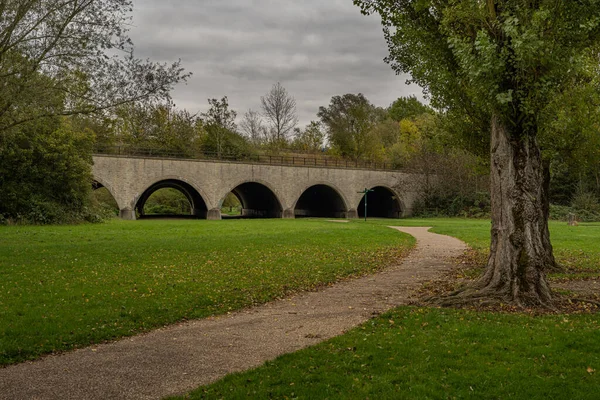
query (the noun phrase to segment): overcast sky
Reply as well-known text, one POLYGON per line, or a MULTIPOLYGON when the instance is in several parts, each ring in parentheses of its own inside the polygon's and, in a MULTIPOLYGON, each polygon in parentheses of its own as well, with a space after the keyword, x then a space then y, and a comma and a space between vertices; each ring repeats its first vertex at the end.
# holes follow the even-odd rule
POLYGON ((129 34, 134 41, 136 57, 159 61, 173 61, 180 58, 185 69, 193 73, 187 85, 179 85, 172 95, 177 106, 193 112, 205 111, 208 107, 207 99, 228 96, 230 105, 241 117, 249 108, 259 110, 261 96, 265 95, 275 82, 280 82, 296 100, 301 126, 317 118, 318 107, 328 105, 332 96, 348 93, 363 93, 373 104, 385 107, 401 96, 415 95, 422 99, 421 90, 417 85, 405 85, 406 76, 397 76, 383 60, 387 53, 379 18, 375 16, 363 16, 350 0, 134 0, 133 26, 129 34))

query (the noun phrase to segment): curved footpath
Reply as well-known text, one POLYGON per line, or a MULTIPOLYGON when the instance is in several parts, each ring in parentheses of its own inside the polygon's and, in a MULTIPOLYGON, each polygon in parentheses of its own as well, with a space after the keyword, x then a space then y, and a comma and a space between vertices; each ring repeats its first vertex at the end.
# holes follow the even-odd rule
POLYGON ((282 354, 292 352, 341 334, 377 314, 408 302, 409 297, 422 282, 432 279, 452 267, 451 257, 460 256, 467 246, 455 238, 429 233, 427 228, 393 227, 417 238, 417 246, 400 265, 392 266, 377 274, 343 282, 318 292, 308 292, 253 308, 223 316, 188 322, 108 344, 103 344, 0 369, 0 399, 159 399, 169 395, 182 394, 204 384, 212 382, 227 374, 255 367, 282 354))

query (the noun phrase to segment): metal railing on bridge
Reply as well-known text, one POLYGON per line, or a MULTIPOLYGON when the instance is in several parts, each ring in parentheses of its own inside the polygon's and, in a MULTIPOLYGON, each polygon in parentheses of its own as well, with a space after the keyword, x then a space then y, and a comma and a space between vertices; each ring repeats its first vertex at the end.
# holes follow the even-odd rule
POLYGON ((328 156, 317 156, 295 155, 284 154, 280 155, 256 154, 231 154, 211 152, 181 152, 163 149, 150 148, 127 146, 97 146, 93 154, 159 158, 191 159, 198 160, 209 160, 239 162, 273 165, 298 166, 307 166, 329 168, 367 169, 372 170, 400 170, 396 166, 390 163, 386 163, 357 160, 351 160, 335 158, 328 156))

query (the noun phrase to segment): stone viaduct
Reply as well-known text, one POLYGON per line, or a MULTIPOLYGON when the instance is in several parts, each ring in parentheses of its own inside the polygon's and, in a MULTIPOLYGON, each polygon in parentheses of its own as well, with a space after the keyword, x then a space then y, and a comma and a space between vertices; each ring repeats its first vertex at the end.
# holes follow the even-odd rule
POLYGON ((357 168, 330 168, 303 166, 270 165, 228 161, 168 159, 129 156, 93 155, 93 174, 96 188, 104 187, 111 193, 119 207, 121 219, 133 219, 144 214, 144 205, 152 193, 159 189, 168 187, 180 190, 190 201, 193 217, 210 219, 221 219, 221 206, 228 193, 232 192, 240 199, 243 209, 242 215, 247 217, 280 218, 311 217, 356 218, 364 216, 364 203, 362 191, 366 188, 374 190, 368 194, 368 216, 397 218, 411 214, 415 194, 398 188, 398 184, 411 176, 399 171, 361 169, 357 168))

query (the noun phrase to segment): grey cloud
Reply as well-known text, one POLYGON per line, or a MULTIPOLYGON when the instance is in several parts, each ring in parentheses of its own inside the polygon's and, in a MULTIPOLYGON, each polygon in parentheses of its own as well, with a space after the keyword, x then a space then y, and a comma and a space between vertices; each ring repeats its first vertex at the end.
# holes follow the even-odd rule
POLYGON ((194 73, 188 85, 182 85, 174 91, 175 103, 193 112, 204 111, 207 107, 206 99, 226 95, 240 116, 249 108, 257 109, 262 96, 278 81, 297 99, 299 119, 304 124, 315 118, 319 106, 328 104, 333 95, 362 92, 376 105, 386 106, 399 96, 415 94, 421 97, 420 87, 404 85, 405 77, 399 77, 382 61, 387 52, 379 20, 375 17, 363 17, 350 0, 308 0, 304 1, 278 0, 178 0, 174 1, 136 0, 134 8, 134 25, 130 33, 136 47, 136 56, 144 58, 149 57, 157 61, 171 61, 181 58, 185 69, 194 73))

